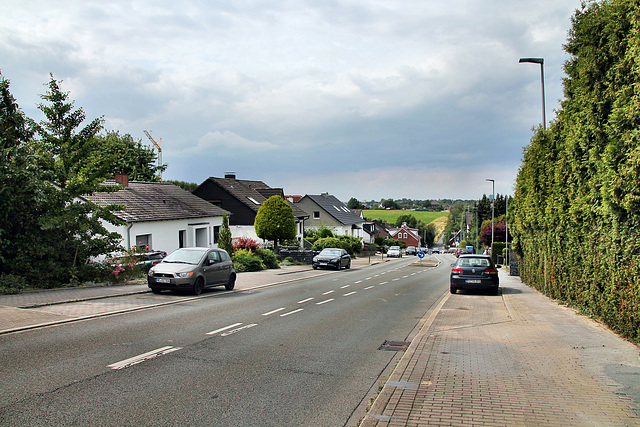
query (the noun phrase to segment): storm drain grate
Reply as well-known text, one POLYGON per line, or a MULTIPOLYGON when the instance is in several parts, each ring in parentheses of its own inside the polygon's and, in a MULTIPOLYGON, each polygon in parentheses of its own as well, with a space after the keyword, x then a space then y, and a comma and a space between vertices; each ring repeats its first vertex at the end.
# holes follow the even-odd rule
POLYGON ((393 341, 385 340, 382 345, 377 349, 379 350, 394 351, 406 351, 411 343, 412 342, 400 341, 393 341))

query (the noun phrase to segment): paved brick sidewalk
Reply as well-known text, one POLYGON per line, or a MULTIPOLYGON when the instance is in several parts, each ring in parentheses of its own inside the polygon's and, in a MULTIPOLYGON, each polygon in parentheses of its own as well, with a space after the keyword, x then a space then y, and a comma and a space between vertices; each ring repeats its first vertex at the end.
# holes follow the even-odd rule
POLYGON ((364 420, 362 426, 490 425, 495 426, 520 426, 543 425, 566 426, 640 426, 640 399, 634 386, 640 378, 639 348, 623 340, 593 321, 557 304, 524 285, 520 281, 501 272, 502 297, 477 294, 447 295, 412 343, 364 420), (628 397, 624 390, 632 392, 628 397))

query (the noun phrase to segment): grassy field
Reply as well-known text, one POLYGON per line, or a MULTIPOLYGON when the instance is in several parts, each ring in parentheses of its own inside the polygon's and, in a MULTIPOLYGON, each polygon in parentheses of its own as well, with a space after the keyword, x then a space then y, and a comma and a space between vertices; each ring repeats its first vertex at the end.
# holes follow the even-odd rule
POLYGON ((421 220, 425 223, 428 224, 439 218, 448 216, 450 212, 413 211, 401 210, 364 210, 363 213, 364 217, 369 220, 381 219, 390 224, 395 224, 396 219, 401 215, 413 215, 416 219, 421 220))

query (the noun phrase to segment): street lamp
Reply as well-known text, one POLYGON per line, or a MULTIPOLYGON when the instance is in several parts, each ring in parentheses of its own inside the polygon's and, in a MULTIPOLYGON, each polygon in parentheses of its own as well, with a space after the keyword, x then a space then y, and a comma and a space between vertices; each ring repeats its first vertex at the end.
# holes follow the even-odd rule
POLYGON ((518 63, 535 63, 540 64, 541 68, 541 76, 542 98, 542 113, 543 129, 547 130, 546 129, 546 121, 545 102, 545 98, 544 75, 544 58, 520 58, 518 63))
POLYGON ((493 246, 494 240, 494 226, 495 208, 494 210, 495 202, 495 180, 493 179, 486 179, 486 181, 491 182, 492 182, 492 197, 491 201, 492 209, 492 236, 491 243, 492 243, 491 247, 493 246))

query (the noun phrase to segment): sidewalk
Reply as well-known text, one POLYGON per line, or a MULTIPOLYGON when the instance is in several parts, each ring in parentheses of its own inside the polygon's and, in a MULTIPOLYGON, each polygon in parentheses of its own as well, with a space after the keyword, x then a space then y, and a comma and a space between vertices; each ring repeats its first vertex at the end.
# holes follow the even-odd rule
POLYGON ((502 297, 473 294, 447 295, 416 337, 392 374, 361 425, 366 427, 377 426, 477 425, 510 426, 550 425, 557 426, 640 426, 640 364, 638 347, 620 338, 599 324, 551 301, 536 291, 522 284, 519 277, 511 277, 500 271, 502 297))

